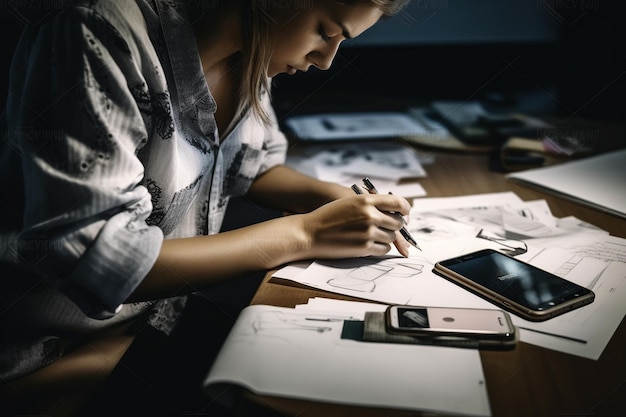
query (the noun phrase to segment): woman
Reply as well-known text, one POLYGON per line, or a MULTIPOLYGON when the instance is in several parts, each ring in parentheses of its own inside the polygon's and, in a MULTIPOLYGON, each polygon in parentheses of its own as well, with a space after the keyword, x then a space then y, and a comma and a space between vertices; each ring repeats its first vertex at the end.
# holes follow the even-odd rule
POLYGON ((5 324, 12 339, 1 342, 0 376, 9 380, 40 368, 57 359, 81 337, 141 316, 165 335, 171 333, 185 303, 183 295, 205 289, 251 271, 264 271, 295 260, 384 255, 393 243, 405 257, 408 245, 397 234, 402 219, 387 212, 409 214, 409 202, 391 195, 355 195, 350 189, 304 176, 284 166, 286 146, 270 104, 270 79, 278 74, 329 68, 341 41, 359 35, 385 16, 398 12, 407 0, 297 1, 86 0, 73 2, 24 33, 13 58, 6 115, 8 140, 2 155, 2 187, 7 198, 2 207, 3 261, 9 266, 0 281, 5 324), (263 205, 278 208, 294 214, 219 234, 229 198, 243 196, 263 205))

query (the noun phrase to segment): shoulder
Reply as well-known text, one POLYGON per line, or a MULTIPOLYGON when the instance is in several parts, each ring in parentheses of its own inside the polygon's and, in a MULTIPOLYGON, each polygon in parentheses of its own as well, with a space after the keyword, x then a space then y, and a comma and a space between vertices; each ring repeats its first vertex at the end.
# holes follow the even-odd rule
POLYGON ((90 17, 103 19, 111 24, 135 27, 134 25, 138 23, 145 23, 144 16, 138 2, 142 0, 70 0, 65 3, 63 10, 65 12, 75 16, 90 17))
POLYGON ((64 36, 63 42, 73 43, 82 38, 80 34, 90 33, 101 39, 108 38, 118 42, 132 44, 139 43, 148 38, 146 19, 138 3, 144 0, 66 0, 59 9, 51 12, 45 16, 41 17, 37 24, 32 26, 33 31, 45 36, 64 36))
POLYGON ((99 56, 111 55, 118 63, 128 59, 138 63, 144 61, 147 54, 153 59, 154 54, 150 33, 156 29, 148 26, 157 24, 158 20, 147 16, 151 11, 144 0, 64 0, 62 7, 37 20, 37 24, 30 25, 22 36, 21 44, 23 52, 29 55, 36 50, 42 49, 53 56, 78 59, 85 54, 94 53, 99 56))

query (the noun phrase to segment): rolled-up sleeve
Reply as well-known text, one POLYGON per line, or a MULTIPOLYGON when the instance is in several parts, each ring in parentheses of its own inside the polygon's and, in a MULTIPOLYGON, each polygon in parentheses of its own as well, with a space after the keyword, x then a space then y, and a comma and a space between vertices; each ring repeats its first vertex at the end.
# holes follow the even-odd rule
POLYGON ((121 36, 109 23, 90 11, 73 9, 61 14, 22 38, 11 71, 10 99, 7 108, 9 132, 17 158, 21 159, 24 181, 24 211, 23 228, 16 246, 19 258, 52 280, 57 288, 69 296, 87 315, 97 318, 109 318, 134 290, 152 267, 160 251, 163 235, 158 227, 148 226, 145 221, 152 209, 150 193, 141 184, 144 168, 137 154, 149 139, 146 126, 130 87, 145 85, 135 51, 137 47, 121 36))

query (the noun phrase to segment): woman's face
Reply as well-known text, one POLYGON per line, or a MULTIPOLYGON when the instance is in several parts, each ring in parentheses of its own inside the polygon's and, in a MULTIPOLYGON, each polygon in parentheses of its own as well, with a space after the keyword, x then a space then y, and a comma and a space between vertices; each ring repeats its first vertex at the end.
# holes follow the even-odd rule
POLYGON ((331 0, 314 0, 316 1, 284 2, 277 3, 287 5, 284 10, 270 10, 272 22, 272 32, 273 52, 267 73, 271 77, 281 73, 295 74, 297 70, 306 72, 311 65, 323 70, 329 69, 339 46, 343 40, 356 37, 375 24, 382 17, 382 12, 378 8, 364 4, 353 6, 341 5, 331 0), (293 4, 298 4, 303 7, 297 8, 293 4))

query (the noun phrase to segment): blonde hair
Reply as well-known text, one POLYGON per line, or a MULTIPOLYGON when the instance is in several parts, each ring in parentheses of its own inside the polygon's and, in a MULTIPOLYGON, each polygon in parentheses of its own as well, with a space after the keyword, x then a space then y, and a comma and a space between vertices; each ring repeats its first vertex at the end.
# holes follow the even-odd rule
MULTIPOLYGON (((262 94, 270 94, 270 81, 267 72, 272 52, 269 35, 272 22, 271 16, 273 8, 278 11, 280 0, 249 0, 243 2, 243 36, 244 40, 242 62, 243 62, 242 75, 241 98, 238 113, 240 115, 249 108, 255 116, 265 123, 269 123, 269 117, 262 105, 262 94), (244 7, 249 2, 249 7, 244 7)), ((384 17, 389 17, 399 12, 411 0, 332 0, 345 5, 360 4, 367 4, 376 7, 382 11, 384 17)), ((303 4, 307 2, 304 0, 299 0, 303 4)), ((312 2, 317 0, 307 0, 312 2)))

